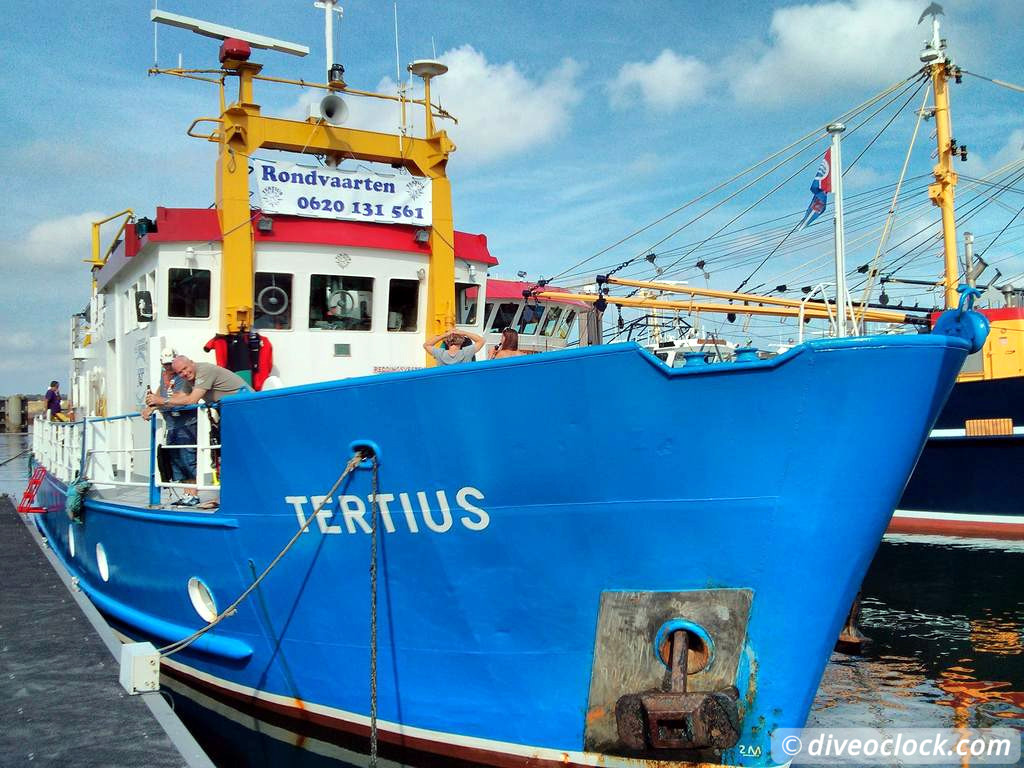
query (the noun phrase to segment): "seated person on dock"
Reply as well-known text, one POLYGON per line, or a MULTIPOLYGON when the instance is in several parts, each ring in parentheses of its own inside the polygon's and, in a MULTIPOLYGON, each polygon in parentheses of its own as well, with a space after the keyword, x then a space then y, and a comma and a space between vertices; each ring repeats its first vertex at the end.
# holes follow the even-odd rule
POLYGON ((502 337, 500 342, 490 352, 489 359, 498 359, 525 355, 530 353, 519 350, 518 345, 519 343, 518 332, 511 328, 505 328, 502 332, 502 337))
POLYGON ((423 348, 435 358, 439 365, 449 365, 476 360, 475 356, 483 347, 485 343, 484 339, 480 336, 468 331, 462 331, 450 328, 445 332, 433 337, 423 344, 423 348), (445 341, 445 349, 440 349, 435 346, 441 341, 445 341), (464 343, 468 340, 468 344, 464 343))
MULTIPOLYGON (((169 481, 186 484, 195 484, 197 459, 196 447, 186 448, 173 447, 182 445, 193 446, 197 445, 197 416, 195 410, 179 411, 170 410, 173 406, 152 405, 146 404, 141 413, 142 418, 148 420, 156 409, 161 411, 166 425, 166 453, 169 457, 169 481)), ((189 394, 192 389, 191 385, 181 376, 175 374, 172 369, 174 352, 166 348, 161 355, 162 370, 159 391, 155 397, 147 396, 147 403, 151 400, 169 401, 170 396, 174 393, 189 394)), ((183 506, 195 506, 200 503, 197 490, 193 488, 184 488, 184 497, 173 504, 183 506)))

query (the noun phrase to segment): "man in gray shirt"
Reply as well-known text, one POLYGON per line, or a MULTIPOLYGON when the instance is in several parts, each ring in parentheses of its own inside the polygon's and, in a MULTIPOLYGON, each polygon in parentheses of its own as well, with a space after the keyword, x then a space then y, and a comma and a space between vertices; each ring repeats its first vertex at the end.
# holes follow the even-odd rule
POLYGON ((147 396, 147 405, 170 405, 177 406, 195 404, 202 400, 208 403, 216 402, 224 397, 250 388, 242 378, 230 371, 210 363, 201 362, 196 363, 187 357, 180 355, 175 357, 172 366, 173 372, 192 385, 191 393, 174 392, 162 402, 150 403, 147 396))
MULTIPOLYGON (((190 392, 176 391, 162 397, 153 393, 146 395, 146 405, 152 407, 193 405, 203 400, 207 403, 214 403, 225 397, 250 388, 246 382, 233 372, 212 364, 203 362, 197 363, 185 356, 179 355, 172 361, 172 370, 174 374, 188 382, 192 387, 190 392)), ((220 435, 219 420, 216 413, 211 410, 210 427, 211 459, 218 473, 220 465, 220 435)), ((216 500, 199 505, 203 507, 216 506, 216 500)))
POLYGON ((433 356, 439 365, 450 365, 458 363, 474 361, 476 355, 483 347, 485 342, 482 337, 471 332, 451 328, 444 333, 435 336, 423 344, 424 349, 433 356), (447 348, 443 349, 435 347, 441 341, 445 342, 447 348), (463 347, 464 339, 468 339, 472 343, 463 347))

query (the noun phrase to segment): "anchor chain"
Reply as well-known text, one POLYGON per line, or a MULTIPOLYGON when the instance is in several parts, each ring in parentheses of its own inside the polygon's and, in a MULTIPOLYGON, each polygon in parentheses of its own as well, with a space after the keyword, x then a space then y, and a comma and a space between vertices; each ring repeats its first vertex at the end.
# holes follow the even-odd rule
POLYGON ((376 768, 378 745, 377 720, 377 584, 378 570, 377 566, 378 494, 378 463, 376 455, 371 458, 373 474, 372 479, 371 514, 372 518, 371 527, 370 580, 370 739, 369 768, 376 768))

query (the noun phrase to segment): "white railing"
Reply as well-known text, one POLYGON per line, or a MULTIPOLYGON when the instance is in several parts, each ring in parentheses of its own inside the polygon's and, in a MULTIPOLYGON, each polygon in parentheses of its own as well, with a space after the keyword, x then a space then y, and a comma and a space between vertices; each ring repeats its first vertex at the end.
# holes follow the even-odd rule
POLYGON ((84 422, 70 422, 50 421, 38 416, 32 426, 33 450, 36 460, 47 468, 52 475, 65 482, 73 481, 80 474, 84 422))
POLYGON ((45 467, 55 477, 66 484, 83 475, 95 488, 149 488, 149 504, 160 504, 160 488, 215 491, 220 487, 213 460, 214 452, 220 445, 210 443, 210 410, 206 405, 180 407, 178 411, 197 410, 196 444, 186 445, 167 445, 164 417, 155 415, 147 422, 138 413, 109 417, 98 417, 70 422, 51 421, 39 416, 32 425, 33 451, 37 462, 45 467), (160 447, 165 451, 197 449, 196 475, 194 483, 165 482, 161 479, 156 459, 160 447))

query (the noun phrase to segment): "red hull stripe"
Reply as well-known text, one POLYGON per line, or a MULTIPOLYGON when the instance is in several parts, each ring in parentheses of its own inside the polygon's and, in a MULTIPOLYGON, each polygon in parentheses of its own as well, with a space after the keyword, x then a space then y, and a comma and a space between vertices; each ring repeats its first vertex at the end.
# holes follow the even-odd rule
MULTIPOLYGON (((378 753, 382 758, 399 762, 407 761, 422 768, 473 768, 477 766, 492 766, 496 768, 591 768, 595 765, 616 765, 622 763, 639 768, 659 766, 684 765, 688 768, 712 767, 705 763, 621 758, 599 756, 596 763, 574 762, 569 753, 563 753, 560 759, 527 754, 514 754, 404 734, 382 728, 378 732, 378 753)), ((193 676, 180 666, 164 663, 161 668, 163 673, 212 699, 253 718, 292 732, 362 754, 369 752, 369 725, 310 711, 299 698, 290 706, 219 686, 204 678, 193 676)), ((716 764, 713 768, 727 768, 716 764)))
POLYGON ((932 534, 973 538, 988 538, 1010 540, 1024 540, 1024 524, 1009 522, 1005 523, 964 519, 951 520, 947 519, 912 517, 903 517, 897 513, 890 522, 886 532, 894 533, 932 534))

